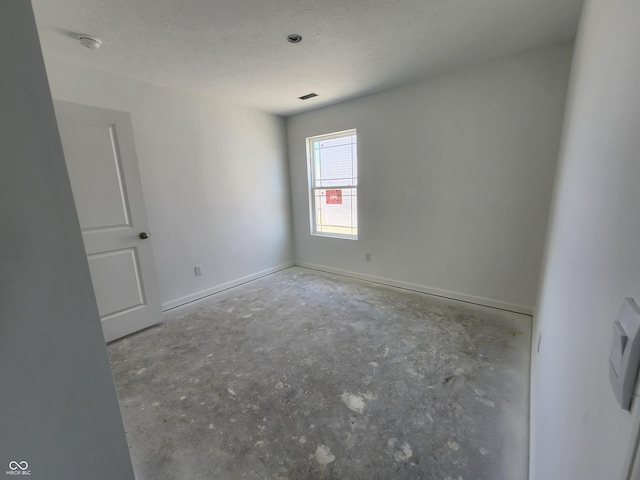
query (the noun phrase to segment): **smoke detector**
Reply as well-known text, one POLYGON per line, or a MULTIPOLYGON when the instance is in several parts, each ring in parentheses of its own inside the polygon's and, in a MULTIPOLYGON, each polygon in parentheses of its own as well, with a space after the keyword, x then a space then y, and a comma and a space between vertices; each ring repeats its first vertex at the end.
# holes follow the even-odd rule
POLYGON ((99 38, 88 35, 82 34, 77 36, 77 38, 84 47, 94 50, 98 50, 101 46, 102 42, 99 38))

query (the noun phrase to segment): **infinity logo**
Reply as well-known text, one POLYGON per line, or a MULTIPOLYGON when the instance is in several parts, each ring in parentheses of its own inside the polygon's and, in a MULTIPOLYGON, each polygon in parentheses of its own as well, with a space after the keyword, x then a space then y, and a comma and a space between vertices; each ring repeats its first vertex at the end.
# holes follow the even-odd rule
POLYGON ((11 461, 8 466, 10 469, 14 471, 19 469, 24 471, 28 469, 28 464, 25 460, 21 462, 11 461))

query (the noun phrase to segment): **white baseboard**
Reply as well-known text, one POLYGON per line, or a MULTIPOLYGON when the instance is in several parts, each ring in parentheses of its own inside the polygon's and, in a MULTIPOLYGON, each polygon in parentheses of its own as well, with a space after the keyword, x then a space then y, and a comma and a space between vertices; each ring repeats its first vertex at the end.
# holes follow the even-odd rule
POLYGON ((289 262, 249 275, 200 291, 194 293, 162 304, 162 310, 165 311, 170 310, 201 299, 228 289, 271 274, 290 267, 294 266, 295 262, 289 262))
POLYGON ((465 302, 494 308, 522 314, 532 316, 533 312, 533 307, 520 305, 482 297, 464 294, 397 280, 338 269, 322 265, 318 265, 305 262, 295 262, 297 266, 345 276, 376 283, 400 288, 441 297, 457 300, 465 302))
POLYGON ((204 298, 214 294, 285 269, 296 265, 301 267, 354 278, 380 284, 470 303, 532 316, 533 312, 533 307, 520 305, 502 301, 450 291, 412 283, 345 270, 304 262, 289 262, 200 291, 162 304, 162 310, 167 311, 204 298))

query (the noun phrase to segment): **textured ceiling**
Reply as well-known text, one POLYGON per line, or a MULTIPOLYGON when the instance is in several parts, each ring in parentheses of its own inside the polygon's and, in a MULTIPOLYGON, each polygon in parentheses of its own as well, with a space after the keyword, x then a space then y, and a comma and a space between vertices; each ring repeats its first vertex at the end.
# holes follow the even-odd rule
POLYGON ((45 56, 103 71, 124 75, 155 84, 244 105, 275 114, 288 115, 461 68, 469 65, 574 37, 583 0, 322 0, 32 0, 45 56), (77 33, 92 34, 103 40, 103 46, 98 52, 82 47, 75 37, 77 33), (286 35, 299 32, 304 38, 300 44, 287 44, 286 35), (318 97, 303 102, 297 98, 310 92, 318 93, 318 97))

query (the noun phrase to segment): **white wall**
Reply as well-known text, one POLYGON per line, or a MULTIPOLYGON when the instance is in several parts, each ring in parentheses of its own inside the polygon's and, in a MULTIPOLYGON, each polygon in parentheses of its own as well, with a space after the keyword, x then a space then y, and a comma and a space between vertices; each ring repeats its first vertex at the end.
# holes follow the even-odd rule
POLYGON ((629 443, 632 422, 630 414, 619 408, 609 384, 609 349, 612 336, 612 325, 626 295, 640 301, 640 57, 640 3, 635 0, 587 0, 580 26, 571 78, 556 190, 554 197, 545 264, 535 324, 532 372, 532 432, 531 480, 588 480, 619 479, 629 443), (537 336, 542 334, 540 353, 536 353, 537 336))
POLYGON ((284 120, 278 117, 240 107, 233 106, 121 77, 60 63, 52 59, 45 59, 53 98, 130 112, 132 120, 158 278, 163 307, 169 308, 250 278, 290 265, 293 260, 284 120), (202 265, 203 276, 194 276, 194 265, 202 265))
POLYGON ((382 278, 386 282, 530 313, 535 300, 563 116, 572 45, 567 43, 501 60, 423 82, 289 118, 287 123, 294 222, 295 256, 298 263, 335 271, 346 271, 365 278, 382 278), (359 241, 310 236, 305 137, 357 127, 359 146, 359 241), (364 262, 366 252, 372 253, 372 262, 364 262))
POLYGON ((10 462, 27 462, 31 480, 64 480, 79 478, 97 480, 130 479, 134 477, 85 254, 66 169, 30 1, 0 2, 0 171, 0 472, 11 471, 10 462))

